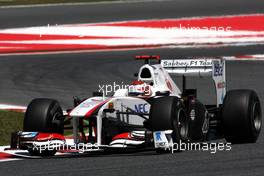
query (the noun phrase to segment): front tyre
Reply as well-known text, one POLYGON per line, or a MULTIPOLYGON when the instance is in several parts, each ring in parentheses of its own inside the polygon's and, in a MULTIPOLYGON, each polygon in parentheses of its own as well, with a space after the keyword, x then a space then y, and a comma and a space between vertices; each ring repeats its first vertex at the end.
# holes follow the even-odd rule
POLYGON ((152 131, 156 131, 173 130, 172 137, 173 143, 179 144, 181 140, 181 142, 186 142, 188 141, 189 121, 185 111, 184 105, 178 97, 172 97, 166 96, 168 97, 161 97, 153 99, 152 104, 151 102, 150 117, 150 121, 151 129, 152 131))
POLYGON ((229 142, 234 143, 254 143, 257 141, 259 134, 261 130, 262 120, 262 115, 260 103, 259 99, 255 91, 251 90, 231 90, 226 94, 223 105, 222 121, 223 127, 223 131, 225 139, 229 142))
MULTIPOLYGON (((35 132, 52 133, 56 133, 63 134, 64 127, 63 122, 64 122, 62 109, 61 108, 59 104, 56 100, 50 99, 39 98, 31 101, 27 108, 24 119, 24 131, 27 132, 35 132)), ((37 149, 30 149, 28 150, 31 155, 38 156, 51 156, 55 155, 56 151, 57 150, 48 151, 50 150, 45 150, 41 152, 37 149)))
POLYGON ((39 98, 37 99, 33 99, 28 106, 25 114, 24 121, 24 131, 33 132, 55 133, 63 134, 63 113, 61 108, 59 104, 56 100, 50 99, 39 98))

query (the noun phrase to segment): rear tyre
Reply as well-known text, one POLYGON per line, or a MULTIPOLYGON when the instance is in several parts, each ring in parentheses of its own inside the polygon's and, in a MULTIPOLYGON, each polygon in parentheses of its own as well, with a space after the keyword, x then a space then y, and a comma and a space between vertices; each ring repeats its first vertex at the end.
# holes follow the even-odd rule
POLYGON ((255 143, 258 138, 259 134, 261 130, 262 120, 262 115, 260 103, 259 99, 255 91, 251 90, 231 90, 226 94, 223 105, 222 121, 223 127, 223 131, 225 139, 229 142, 234 143, 255 143))
MULTIPOLYGON (((44 99, 40 98, 42 99, 35 99, 31 101, 27 108, 24 119, 24 131, 29 132, 37 132, 52 133, 56 133, 63 134, 63 120, 63 113, 61 108, 59 104, 56 100, 50 99, 44 99)), ((29 149, 29 153, 32 155, 45 156, 50 156, 54 155, 57 151, 45 151, 39 152, 39 150, 34 149, 36 150, 29 149)))
POLYGON ((188 141, 189 121, 184 108, 183 104, 179 98, 175 97, 159 97, 161 98, 157 98, 153 99, 153 101, 151 105, 150 114, 150 120, 151 130, 155 131, 172 130, 173 130, 172 137, 173 143, 187 142, 188 141))

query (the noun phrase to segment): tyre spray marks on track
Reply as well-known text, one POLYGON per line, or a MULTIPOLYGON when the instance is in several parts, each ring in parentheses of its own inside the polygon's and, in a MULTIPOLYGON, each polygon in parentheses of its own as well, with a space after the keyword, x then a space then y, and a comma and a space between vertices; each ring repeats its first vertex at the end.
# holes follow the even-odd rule
POLYGON ((213 47, 230 46, 251 45, 264 44, 264 14, 253 14, 249 15, 224 16, 214 17, 205 17, 173 19, 148 20, 130 21, 88 24, 79 24, 52 26, 32 27, 8 29, 0 30, 0 53, 4 54, 28 52, 28 53, 41 52, 76 51, 83 50, 87 51, 136 49, 166 47, 213 47))

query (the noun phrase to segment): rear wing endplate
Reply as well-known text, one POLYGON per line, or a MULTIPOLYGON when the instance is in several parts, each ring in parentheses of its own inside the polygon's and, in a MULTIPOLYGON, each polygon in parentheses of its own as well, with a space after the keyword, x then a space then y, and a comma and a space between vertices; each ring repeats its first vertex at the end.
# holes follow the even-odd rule
POLYGON ((222 58, 203 58, 199 59, 181 59, 165 60, 161 60, 161 65, 169 74, 173 74, 185 76, 211 76, 214 82, 215 87, 217 96, 217 106, 218 108, 220 104, 223 104, 223 102, 226 92, 225 60, 222 58))

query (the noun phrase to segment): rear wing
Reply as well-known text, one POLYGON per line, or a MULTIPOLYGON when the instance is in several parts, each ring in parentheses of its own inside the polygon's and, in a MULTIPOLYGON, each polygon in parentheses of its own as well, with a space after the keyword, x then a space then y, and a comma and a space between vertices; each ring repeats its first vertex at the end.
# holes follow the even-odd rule
POLYGON ((209 76, 212 71, 212 67, 213 63, 212 64, 212 59, 183 59, 179 60, 175 59, 176 60, 161 60, 161 64, 164 69, 169 73, 174 74, 189 76, 209 76))
POLYGON ((149 64, 150 62, 148 61, 153 60, 157 60, 160 64, 160 56, 158 55, 138 55, 140 56, 136 56, 135 59, 138 60, 144 60, 145 62, 145 64, 149 64))
POLYGON ((181 59, 165 60, 161 60, 161 65, 169 74, 173 74, 185 76, 211 76, 214 82, 217 98, 217 106, 218 108, 220 104, 223 104, 223 102, 226 92, 226 85, 225 64, 225 60, 222 58, 197 58, 193 59, 181 59))

